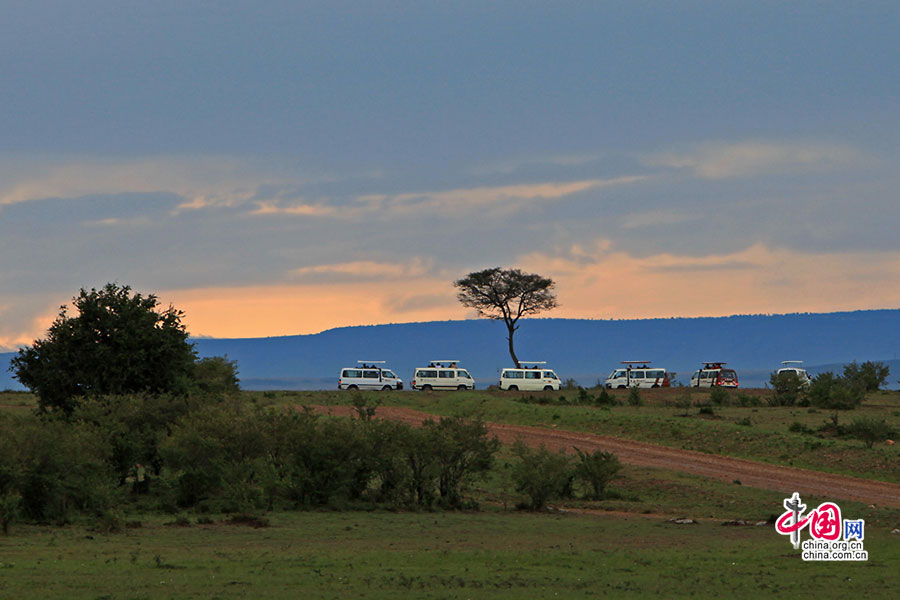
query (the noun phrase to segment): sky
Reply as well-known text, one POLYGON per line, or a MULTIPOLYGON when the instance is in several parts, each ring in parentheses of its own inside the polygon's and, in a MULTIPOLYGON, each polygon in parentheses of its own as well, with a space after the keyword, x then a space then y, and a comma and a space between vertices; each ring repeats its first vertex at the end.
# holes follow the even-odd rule
POLYGON ((900 71, 900 3, 890 2, 651 1, 259 1, 0 0, 0 351, 17 348, 39 337, 77 291, 116 282, 184 310, 186 327, 194 336, 257 337, 313 333, 338 326, 473 318, 457 300, 452 282, 471 272, 499 265, 553 278, 560 307, 542 316, 605 319, 835 311, 900 307, 900 71))

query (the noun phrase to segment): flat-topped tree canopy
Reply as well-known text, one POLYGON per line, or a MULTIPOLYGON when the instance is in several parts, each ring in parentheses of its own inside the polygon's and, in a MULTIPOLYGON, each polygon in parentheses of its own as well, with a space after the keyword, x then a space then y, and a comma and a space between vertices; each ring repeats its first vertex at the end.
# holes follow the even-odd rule
POLYGON ((555 308, 558 304, 553 289, 555 285, 552 279, 535 274, 529 274, 517 269, 503 269, 496 267, 471 273, 453 283, 458 290, 457 298, 465 306, 474 308, 481 317, 497 320, 503 320, 507 327, 510 356, 517 368, 521 363, 515 355, 513 339, 520 318, 555 308))

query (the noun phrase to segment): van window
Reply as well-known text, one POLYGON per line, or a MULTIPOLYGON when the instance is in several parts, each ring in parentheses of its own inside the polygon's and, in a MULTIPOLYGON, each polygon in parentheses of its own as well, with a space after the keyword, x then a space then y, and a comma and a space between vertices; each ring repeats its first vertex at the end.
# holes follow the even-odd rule
POLYGON ((342 376, 346 378, 361 378, 361 371, 349 369, 344 369, 342 376))
POLYGON ((420 370, 417 374, 418 377, 425 378, 437 378, 437 370, 420 370))
POLYGON ((521 371, 504 371, 502 375, 503 378, 514 379, 520 379, 524 378, 524 373, 521 371))
POLYGON ((439 372, 439 378, 454 378, 455 376, 454 371, 446 370, 442 370, 440 371, 439 372))
POLYGON ((388 370, 382 370, 382 374, 384 378, 396 378, 396 376, 392 371, 388 370))
POLYGON ((647 377, 657 379, 666 377, 665 376, 665 371, 663 370, 653 370, 647 372, 647 377))
POLYGON ((632 379, 644 379, 645 377, 645 372, 643 371, 632 371, 631 376, 632 379))
POLYGON ((459 370, 458 372, 458 376, 462 378, 471 379, 471 377, 466 370, 459 370))
POLYGON ((546 378, 553 379, 557 379, 557 378, 556 374, 552 371, 544 371, 543 373, 543 377, 546 378))
POLYGON ((526 371, 525 374, 525 378, 528 379, 540 379, 541 377, 541 372, 539 371, 526 371))
POLYGON ((378 379, 378 371, 373 371, 367 370, 363 372, 363 377, 369 379, 378 379))

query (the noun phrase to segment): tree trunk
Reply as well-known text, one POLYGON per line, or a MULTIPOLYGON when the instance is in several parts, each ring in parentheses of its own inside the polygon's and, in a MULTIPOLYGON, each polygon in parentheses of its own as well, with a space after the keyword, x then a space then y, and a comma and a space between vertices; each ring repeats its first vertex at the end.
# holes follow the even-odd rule
POLYGON ((520 368, 520 364, 514 351, 513 336, 516 327, 510 324, 507 324, 508 330, 508 338, 509 352, 514 364, 516 368, 520 368))

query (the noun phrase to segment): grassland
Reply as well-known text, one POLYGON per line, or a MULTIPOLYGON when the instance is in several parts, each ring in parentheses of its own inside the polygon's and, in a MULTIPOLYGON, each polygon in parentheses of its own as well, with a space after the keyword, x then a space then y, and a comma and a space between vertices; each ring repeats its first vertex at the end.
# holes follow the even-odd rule
POLYGON ((697 525, 676 525, 656 518, 559 514, 538 514, 491 510, 478 513, 285 513, 272 516, 270 527, 260 529, 221 523, 175 527, 153 519, 123 534, 102 535, 74 527, 61 529, 23 528, 0 542, 0 596, 11 598, 397 598, 484 598, 685 597, 689 596, 750 598, 768 596, 802 598, 892 595, 898 583, 898 539, 875 529, 864 540, 871 559, 857 563, 803 563, 785 538, 775 534, 771 527, 727 527, 703 520, 697 525))
MULTIPOLYGON (((900 584, 900 533, 900 510, 841 501, 845 518, 865 518, 867 562, 807 563, 771 525, 725 526, 729 520, 767 521, 781 512, 782 494, 660 469, 626 466, 603 501, 569 501, 543 514, 515 510, 521 498, 513 488, 509 472, 511 452, 502 451, 492 474, 469 493, 482 509, 471 512, 389 512, 385 510, 333 512, 280 512, 267 515, 268 527, 257 528, 229 522, 227 516, 210 514, 127 514, 131 526, 120 533, 103 534, 87 521, 59 528, 16 524, 8 536, 0 536, 0 598, 431 598, 732 597, 789 596, 799 598, 893 595, 900 584), (668 520, 677 516, 690 517, 699 523, 681 526, 668 520)), ((833 418, 832 413, 801 408, 754 406, 715 407, 712 414, 699 412, 705 404, 702 393, 671 389, 668 394, 644 394, 644 405, 604 407, 556 404, 567 392, 545 397, 484 392, 371 394, 365 399, 445 415, 479 416, 485 420, 610 434, 672 446, 900 482, 897 447, 880 444, 869 450, 856 440, 792 433, 788 428, 795 421, 813 429, 833 418)), ((246 401, 275 406, 346 404, 349 396, 335 392, 246 392, 246 401)), ((861 409, 838 414, 841 423, 871 415, 900 427, 900 395, 893 393, 874 394, 861 409)), ((35 403, 28 394, 0 394, 1 410, 28 413, 35 403)), ((812 507, 827 498, 803 498, 812 507)))

